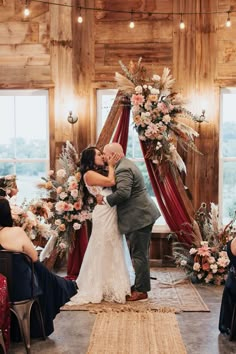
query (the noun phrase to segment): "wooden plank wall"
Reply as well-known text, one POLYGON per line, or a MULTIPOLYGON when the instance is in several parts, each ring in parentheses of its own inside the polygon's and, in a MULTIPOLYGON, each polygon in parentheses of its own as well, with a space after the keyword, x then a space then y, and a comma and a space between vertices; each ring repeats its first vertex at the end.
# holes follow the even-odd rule
POLYGON ((51 166, 54 166, 62 145, 67 139, 71 140, 80 151, 90 143, 96 143, 96 88, 102 87, 115 88, 114 73, 120 70, 119 59, 128 64, 130 60, 136 61, 142 56, 144 64, 159 75, 165 66, 170 68, 176 80, 175 87, 189 99, 189 109, 200 114, 202 109, 206 108, 207 123, 192 125, 199 131, 200 137, 196 142, 203 156, 190 153, 184 155, 188 173, 184 180, 192 195, 195 210, 202 201, 208 202, 218 202, 219 100, 220 87, 236 85, 236 14, 231 12, 232 28, 225 28, 226 11, 236 11, 236 0, 112 0, 67 0, 63 2, 69 6, 58 6, 59 1, 51 0, 50 5, 34 1, 30 3, 31 15, 29 19, 24 19, 22 15, 24 0, 0 0, 0 88, 48 88, 50 92, 50 130, 51 166), (129 29, 130 13, 106 12, 105 9, 147 12, 134 14, 135 28, 129 29), (84 20, 82 24, 77 24, 78 5, 89 8, 99 7, 100 11, 81 9, 84 20), (69 110, 79 115, 79 122, 72 126, 66 121, 69 110), (194 14, 184 15, 185 31, 179 31, 180 12, 194 14), (209 13, 202 16, 199 12, 209 13))

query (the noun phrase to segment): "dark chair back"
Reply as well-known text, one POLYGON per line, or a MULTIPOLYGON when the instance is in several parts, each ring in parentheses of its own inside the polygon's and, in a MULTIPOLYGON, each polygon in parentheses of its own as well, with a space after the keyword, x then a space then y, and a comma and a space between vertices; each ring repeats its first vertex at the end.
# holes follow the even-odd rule
POLYGON ((34 273, 34 264, 29 256, 21 252, 14 252, 0 249, 0 273, 6 277, 8 286, 10 305, 10 309, 15 315, 18 321, 22 338, 24 342, 27 354, 30 354, 30 315, 33 304, 36 304, 37 313, 37 317, 40 324, 43 339, 46 339, 43 318, 38 297, 42 292, 37 283, 37 279, 34 273))
MULTIPOLYGON (((33 298, 35 295, 35 283, 34 268, 34 264, 29 256, 21 252, 16 252, 5 250, 0 250, 0 273, 4 275, 7 279, 8 288, 9 296, 10 301, 15 301, 14 295, 14 290, 15 286, 19 287, 19 285, 24 286, 24 281, 27 281, 27 288, 29 289, 27 298, 33 298), (27 271, 27 280, 24 274, 20 273, 18 267, 16 266, 18 261, 25 263, 25 268, 27 271), (14 279, 16 284, 14 286, 14 279), (30 278, 30 284, 28 283, 30 278)), ((21 298, 16 300, 22 300, 21 298)))

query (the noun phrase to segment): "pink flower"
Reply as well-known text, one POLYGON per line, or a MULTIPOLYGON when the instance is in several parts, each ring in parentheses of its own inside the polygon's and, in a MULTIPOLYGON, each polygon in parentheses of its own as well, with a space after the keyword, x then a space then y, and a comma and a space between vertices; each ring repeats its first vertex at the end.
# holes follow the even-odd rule
POLYGON ((75 210, 81 210, 82 206, 82 202, 83 201, 79 200, 75 203, 74 204, 73 206, 75 210))
POLYGON ((142 105, 144 103, 145 99, 143 95, 139 94, 133 94, 131 98, 131 100, 132 104, 138 106, 138 105, 142 105))
POLYGON ((210 257, 211 253, 210 252, 210 248, 206 245, 201 246, 203 247, 198 248, 198 252, 197 253, 201 256, 205 256, 210 257))
POLYGON ((161 102, 159 104, 158 102, 158 107, 159 111, 161 111, 164 115, 169 113, 169 111, 166 105, 164 104, 166 103, 161 102))

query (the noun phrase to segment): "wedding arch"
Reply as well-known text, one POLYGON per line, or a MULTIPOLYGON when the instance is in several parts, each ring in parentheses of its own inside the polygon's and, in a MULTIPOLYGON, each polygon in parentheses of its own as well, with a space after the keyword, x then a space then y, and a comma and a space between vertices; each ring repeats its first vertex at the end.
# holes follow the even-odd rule
MULTIPOLYGON (((178 239, 190 248, 193 243, 200 244, 201 238, 197 223, 194 219, 194 211, 193 206, 187 194, 179 172, 185 169, 185 165, 175 146, 180 142, 183 147, 197 151, 194 142, 194 138, 199 135, 191 128, 181 122, 181 118, 188 118, 195 120, 195 116, 181 106, 182 101, 179 95, 170 91, 174 82, 169 69, 165 68, 161 77, 154 74, 150 85, 150 79, 146 77, 146 71, 139 60, 137 65, 131 63, 129 68, 120 63, 125 75, 116 73, 117 84, 119 89, 97 142, 97 146, 102 149, 107 144, 111 142, 119 142, 122 146, 125 153, 127 148, 130 116, 132 110, 135 127, 139 135, 140 143, 150 180, 160 209, 172 233, 176 235, 178 239)), ((68 260, 68 272, 70 275, 70 268, 75 266, 76 254, 76 245, 68 260)), ((85 227, 78 231, 82 236, 86 232, 85 227)), ((77 242, 80 242, 80 237, 77 237, 77 242)))

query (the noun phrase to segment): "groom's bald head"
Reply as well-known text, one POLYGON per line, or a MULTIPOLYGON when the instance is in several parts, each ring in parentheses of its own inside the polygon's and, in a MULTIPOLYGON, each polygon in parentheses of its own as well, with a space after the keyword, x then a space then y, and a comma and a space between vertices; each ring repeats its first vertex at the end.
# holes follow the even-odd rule
POLYGON ((107 158, 111 156, 115 153, 120 155, 121 159, 124 155, 124 152, 122 146, 118 143, 112 143, 105 145, 103 149, 103 151, 105 158, 107 158))

